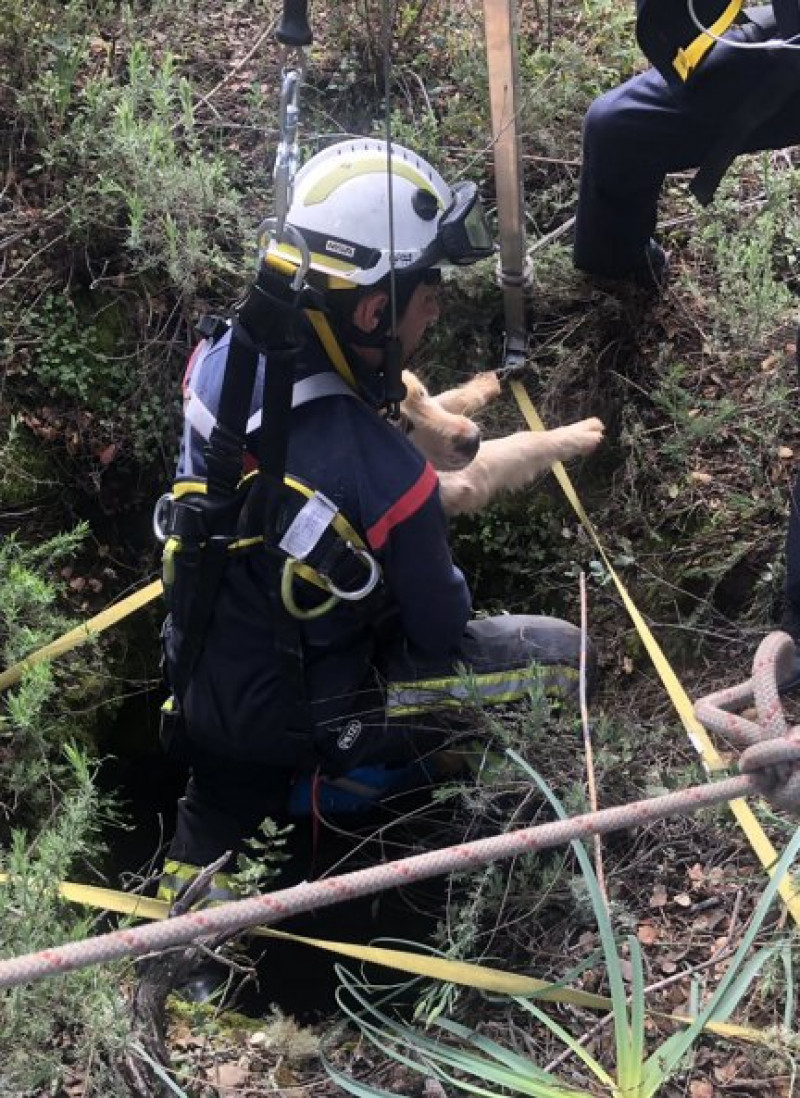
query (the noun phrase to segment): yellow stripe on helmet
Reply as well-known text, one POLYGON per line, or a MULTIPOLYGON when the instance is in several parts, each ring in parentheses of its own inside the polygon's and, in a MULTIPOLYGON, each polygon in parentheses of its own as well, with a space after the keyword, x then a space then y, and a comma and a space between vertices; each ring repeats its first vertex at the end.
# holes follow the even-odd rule
MULTIPOLYGON (((349 180, 368 174, 386 174, 387 164, 385 156, 361 156, 353 160, 343 159, 341 163, 331 169, 303 195, 303 205, 314 205, 323 202, 337 189, 349 180)), ((429 179, 414 165, 406 161, 392 159, 392 175, 408 180, 413 185, 425 190, 434 195, 441 209, 442 200, 433 188, 429 179)))

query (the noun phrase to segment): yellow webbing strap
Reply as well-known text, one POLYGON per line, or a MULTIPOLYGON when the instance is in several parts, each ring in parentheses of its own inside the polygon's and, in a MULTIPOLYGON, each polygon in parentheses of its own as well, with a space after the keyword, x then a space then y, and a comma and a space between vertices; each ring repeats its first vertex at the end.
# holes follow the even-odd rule
MULTIPOLYGON (((247 933, 292 942, 403 972, 498 994, 525 996, 535 995, 541 1000, 572 1005, 600 1011, 613 1010, 612 1001, 607 997, 522 975, 468 962, 450 960, 422 953, 306 937, 267 927, 253 927, 247 933)), ((163 920, 169 916, 170 904, 164 900, 140 896, 96 886, 62 882, 59 886, 59 893, 66 901, 143 920, 163 920)), ((759 1031, 729 1023, 710 1022, 703 1029, 728 1038, 769 1045, 770 1039, 759 1031)), ((694 1019, 684 1016, 653 1012, 653 1016, 689 1026, 694 1019)), ((0 884, 8 882, 8 875, 0 872, 0 884)))
POLYGON ((673 60, 673 66, 681 79, 685 82, 697 67, 714 44, 717 38, 728 30, 738 15, 742 7, 743 0, 730 0, 726 8, 709 28, 707 32, 701 32, 687 47, 678 49, 673 60))
MULTIPOLYGON (((652 633, 613 567, 581 503, 566 471, 560 462, 553 466, 553 472, 584 528, 594 543, 684 726, 693 746, 700 756, 706 771, 710 772, 724 768, 724 763, 704 728, 694 715, 692 703, 652 633)), ((745 800, 730 801, 730 808, 762 865, 771 876, 778 854, 745 800)), ((511 379, 510 386, 530 430, 545 430, 544 425, 521 382, 511 379)), ((779 888, 780 895, 796 923, 800 925, 800 895, 787 873, 779 888)))
MULTIPOLYGON (((0 673, 0 692, 18 683, 25 671, 40 663, 60 656, 92 638, 162 595, 163 587, 161 580, 156 580, 106 609, 0 673)), ((342 539, 350 542, 358 549, 367 550, 363 540, 340 511, 333 519, 333 527, 342 539)), ((172 493, 178 498, 193 493, 206 493, 205 481, 187 480, 176 482, 172 493)), ((328 587, 310 567, 298 562, 294 567, 295 572, 305 580, 326 591, 328 587)), ((314 494, 313 490, 289 475, 284 479, 292 488, 309 498, 314 494)), ((241 539, 234 543, 234 548, 242 549, 259 542, 260 538, 241 539)))
POLYGON ((323 313, 312 309, 306 309, 305 312, 336 371, 352 389, 357 389, 357 383, 350 366, 323 313))
POLYGON ((0 673, 0 691, 17 683, 25 671, 41 662, 58 657, 88 640, 110 627, 126 616, 144 606, 162 594, 162 582, 158 580, 149 584, 101 612, 49 644, 38 650, 11 667, 0 673))

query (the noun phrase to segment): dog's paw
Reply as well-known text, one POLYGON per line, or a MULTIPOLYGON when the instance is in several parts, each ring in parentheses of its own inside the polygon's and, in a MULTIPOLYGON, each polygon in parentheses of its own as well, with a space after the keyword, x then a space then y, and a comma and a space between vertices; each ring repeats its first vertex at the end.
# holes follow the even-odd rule
POLYGON ((570 441, 574 444, 575 454, 587 454, 593 451, 604 438, 604 424, 595 416, 570 425, 570 441))
POLYGON ((486 371, 477 374, 470 380, 469 385, 470 389, 478 399, 487 402, 499 396, 501 392, 501 386, 496 372, 492 371, 486 371))

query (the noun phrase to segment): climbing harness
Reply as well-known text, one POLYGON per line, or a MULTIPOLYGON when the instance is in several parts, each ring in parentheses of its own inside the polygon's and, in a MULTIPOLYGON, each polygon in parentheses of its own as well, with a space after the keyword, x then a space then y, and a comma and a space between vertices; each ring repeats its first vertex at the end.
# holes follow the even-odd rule
POLYGON ((189 375, 185 451, 194 444, 189 431, 204 439, 202 473, 181 478, 157 503, 153 522, 155 535, 163 544, 163 587, 169 613, 164 631, 165 669, 172 696, 163 711, 165 742, 183 741, 182 706, 198 660, 201 656, 224 576, 233 558, 260 553, 279 669, 273 738, 291 715, 313 728, 306 696, 304 642, 300 624, 318 618, 344 603, 365 612, 368 600, 380 589, 381 571, 363 536, 325 495, 286 473, 290 410, 310 401, 343 391, 353 396, 354 377, 340 350, 330 356, 343 378, 333 372, 294 381, 309 322, 327 346, 337 345, 324 314, 324 296, 305 281, 313 260, 305 234, 286 219, 294 202, 298 156, 299 91, 305 66, 304 48, 312 41, 305 4, 287 0, 278 36, 285 49, 281 88, 280 137, 274 166, 275 214, 259 229, 260 259, 256 280, 229 325, 219 320, 208 325, 205 346, 193 356, 188 373, 197 376, 206 355, 223 339, 229 340, 216 408, 207 407, 189 375), (258 432, 256 470, 246 475, 249 433, 258 432), (250 413, 261 382, 261 408, 250 413), (291 262, 280 255, 281 247, 291 249, 291 262))
MULTIPOLYGON (((800 726, 789 729, 779 710, 778 682, 792 639, 779 632, 766 638, 756 654, 752 679, 740 690, 713 695, 698 702, 698 710, 716 724, 718 712, 724 714, 725 732, 731 733, 730 714, 725 712, 754 697, 764 726, 752 724, 745 738, 751 742, 741 759, 741 775, 646 800, 419 854, 336 877, 301 883, 288 889, 194 911, 142 927, 132 927, 27 955, 0 960, 0 988, 11 987, 101 963, 171 948, 257 926, 267 926, 293 915, 452 872, 463 872, 524 853, 534 853, 593 835, 639 826, 676 815, 682 815, 749 795, 765 793, 783 808, 800 809, 800 726)), ((766 904, 789 878, 785 875, 800 846, 799 832, 772 869, 774 875, 761 901, 766 904)), ((339 943, 323 943, 322 948, 338 949, 339 943)), ((364 947, 343 946, 353 952, 364 947)))

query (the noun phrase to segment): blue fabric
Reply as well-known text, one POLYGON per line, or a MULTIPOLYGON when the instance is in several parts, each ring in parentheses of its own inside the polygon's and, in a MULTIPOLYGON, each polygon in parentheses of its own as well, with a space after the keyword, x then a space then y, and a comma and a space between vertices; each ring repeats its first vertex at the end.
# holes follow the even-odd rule
MULTIPOLYGON (((436 476, 410 441, 376 412, 377 377, 360 374, 362 400, 346 395, 327 396, 293 409, 286 470, 331 498, 374 550, 383 570, 387 602, 372 612, 395 616, 394 631, 425 656, 441 659, 456 651, 471 612, 471 598, 464 576, 453 564, 436 476)), ((183 704, 190 744, 207 753, 289 767, 306 763, 301 746, 308 743, 308 716, 299 710, 289 724, 297 733, 296 752, 291 743, 278 755, 273 735, 284 687, 280 662, 276 656, 268 561, 262 550, 232 558, 224 577, 205 642, 183 704)), ((356 709, 376 713, 373 726, 382 724, 380 693, 374 670, 377 662, 375 623, 344 602, 325 616, 299 625, 306 661, 306 685, 314 724, 330 729, 330 723, 356 709)), ((226 336, 205 357, 197 374, 205 404, 215 413, 229 344, 226 336)), ((309 333, 297 378, 332 368, 316 337, 309 333)), ((191 431, 185 438, 178 472, 187 472, 187 453, 195 474, 202 465, 202 440, 191 431)), ((173 660, 180 637, 166 638, 168 661, 173 660)))
MULTIPOLYGON (((598 276, 617 277, 637 271, 643 266, 646 246, 656 229, 658 200, 666 173, 696 168, 722 129, 733 105, 759 83, 771 66, 785 66, 797 74, 798 93, 751 133, 741 152, 780 148, 800 142, 800 50, 743 50, 721 43, 716 45, 694 76, 681 89, 670 88, 655 69, 648 70, 598 98, 591 105, 584 121, 582 169, 575 232, 574 259, 577 268, 598 276)), ((726 38, 741 39, 742 32, 734 29, 726 38)))
MULTIPOLYGON (((363 787, 363 792, 336 784, 323 778, 318 784, 316 809, 323 815, 356 814, 371 810, 382 800, 393 795, 431 785, 434 779, 428 767, 422 762, 415 761, 404 766, 390 767, 379 765, 359 767, 347 773, 343 778, 363 787)), ((300 775, 293 785, 289 800, 288 812, 291 817, 307 817, 314 812, 313 794, 314 778, 308 775, 300 775)))

